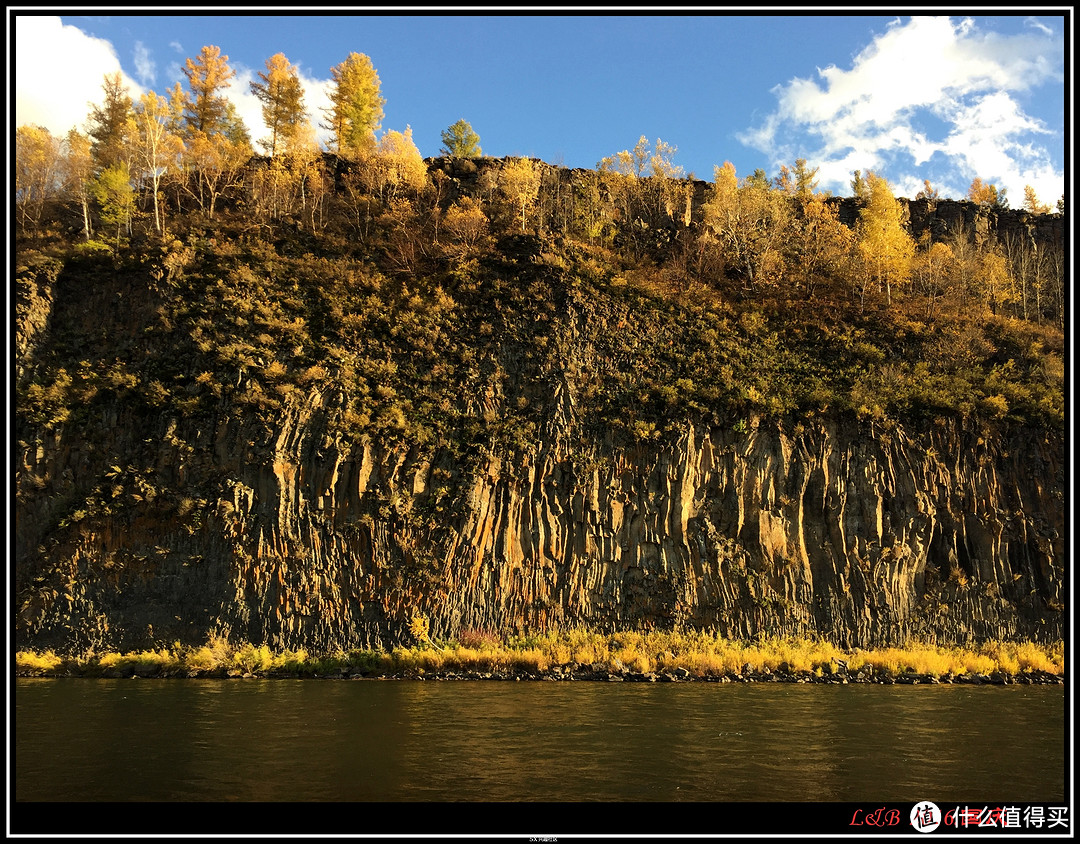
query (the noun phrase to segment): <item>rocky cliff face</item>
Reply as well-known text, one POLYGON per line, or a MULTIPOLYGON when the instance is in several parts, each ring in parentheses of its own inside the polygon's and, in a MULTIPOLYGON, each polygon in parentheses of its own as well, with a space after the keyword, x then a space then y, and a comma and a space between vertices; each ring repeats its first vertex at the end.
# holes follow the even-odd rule
MULTIPOLYGON (((569 351, 566 367, 532 389, 544 420, 537 447, 509 454, 486 453, 468 462, 445 450, 343 440, 328 423, 341 396, 317 388, 291 398, 271 422, 224 403, 213 416, 139 415, 123 402, 97 402, 87 419, 24 431, 17 453, 16 578, 17 646, 136 648, 177 640, 199 644, 213 633, 280 647, 328 650, 399 642, 414 612, 430 617, 433 635, 453 636, 464 629, 535 630, 580 624, 602 629, 694 624, 738 638, 766 634, 819 634, 850 647, 919 640, 947 643, 976 639, 1057 638, 1063 636, 1064 439, 1050 431, 1018 431, 1001 436, 943 420, 918 430, 822 419, 791 427, 750 416, 730 426, 683 425, 674 437, 625 448, 583 427, 576 411, 582 386, 569 363, 596 357, 588 328, 598 315, 571 310, 555 331, 569 351)), ((48 275, 23 303, 29 332, 19 346, 20 364, 30 362, 53 298, 48 275)), ((475 399, 497 416, 505 399, 494 388, 475 399)))

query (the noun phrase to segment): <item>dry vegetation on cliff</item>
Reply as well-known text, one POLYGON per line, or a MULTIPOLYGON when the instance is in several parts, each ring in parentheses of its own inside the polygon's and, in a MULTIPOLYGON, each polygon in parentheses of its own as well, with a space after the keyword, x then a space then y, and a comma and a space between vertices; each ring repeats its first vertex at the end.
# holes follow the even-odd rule
MULTIPOLYGON (((270 204, 264 164, 254 166, 223 196, 212 221, 177 193, 161 235, 136 216, 128 236, 82 242, 66 228, 82 213, 59 203, 17 237, 16 436, 20 533, 16 567, 19 643, 78 649, 194 643, 216 633, 262 644, 397 642, 417 609, 431 611, 465 584, 478 595, 481 565, 446 555, 467 542, 456 533, 473 518, 485 484, 547 454, 567 481, 567 505, 531 517, 568 518, 589 479, 626 477, 625 456, 666 452, 689 430, 784 444, 840 424, 870 433, 873 440, 941 433, 1008 460, 1008 442, 1018 437, 1055 455, 1064 421, 1064 338, 1053 299, 1014 295, 1022 281, 1002 274, 986 225, 946 274, 886 289, 852 248, 805 272, 806 252, 790 236, 750 275, 725 251, 699 183, 564 171, 535 163, 536 193, 523 199, 506 186, 519 161, 435 161, 419 183, 366 189, 354 166, 328 156, 317 168, 323 192, 270 204), (353 606, 351 622, 323 629, 340 606, 353 606)), ((886 546, 879 515, 873 541, 858 552, 838 550, 817 599, 875 606, 874 591, 901 607, 947 600, 925 584, 970 578, 1002 592, 962 601, 1006 600, 1034 614, 1061 612, 1055 513, 1014 513, 1025 550, 1011 552, 967 527, 975 538, 899 588, 879 567, 920 555, 925 570, 929 532, 919 546, 886 546)), ((796 610, 807 598, 786 554, 727 551, 707 563, 720 580, 742 572, 728 600, 757 624, 829 625, 835 609, 796 610)), ((708 624, 727 613, 683 582, 692 568, 653 571, 643 556, 619 588, 647 592, 648 620, 666 624, 708 624)), ((494 574, 503 602, 470 609, 476 622, 507 612, 506 627, 570 623, 569 606, 546 606, 532 577, 561 579, 546 548, 521 571, 494 574)), ((766 541, 769 524, 741 514, 727 545, 709 534, 709 548, 766 541)), ((622 612, 601 587, 572 599, 607 622, 622 612)), ((802 504, 777 492, 763 492, 780 525, 801 520, 802 504)), ((497 568, 514 553, 491 557, 493 528, 477 526, 478 556, 497 568)), ((796 196, 768 200, 790 206, 791 234, 809 219, 796 196)), ((607 564, 593 555, 560 552, 559 566, 607 564)), ((469 620, 436 620, 450 636, 469 620)), ((967 206, 963 214, 984 222, 989 211, 967 206)))

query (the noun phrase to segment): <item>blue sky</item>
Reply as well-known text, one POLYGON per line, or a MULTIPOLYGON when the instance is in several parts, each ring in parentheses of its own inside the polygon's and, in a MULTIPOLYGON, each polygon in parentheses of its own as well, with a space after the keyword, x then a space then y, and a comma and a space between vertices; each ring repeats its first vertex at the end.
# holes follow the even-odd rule
POLYGON ((160 93, 184 78, 179 68, 205 45, 219 46, 237 72, 231 93, 256 140, 264 135, 259 109, 247 85, 277 51, 299 67, 313 117, 320 120, 331 68, 356 51, 372 58, 386 102, 382 129, 403 131, 408 125, 423 156, 438 155, 441 132, 461 117, 472 123, 488 156, 527 155, 569 167, 593 168, 601 158, 632 147, 641 135, 677 146, 674 163, 708 181, 715 167, 731 160, 742 177, 762 167, 770 176, 800 156, 819 168, 819 187, 847 196, 852 170, 874 170, 889 179, 898 195, 913 196, 927 178, 945 196, 963 197, 974 176, 1006 188, 1012 205, 1019 206, 1027 183, 1050 205, 1065 191, 1065 135, 1073 116, 1065 106, 1065 79, 1072 79, 1072 60, 1063 47, 1072 25, 1065 9, 1038 15, 956 16, 713 14, 703 11, 674 14, 624 14, 606 10, 590 16, 497 14, 238 14, 50 15, 40 8, 28 17, 17 15, 8 35, 15 66, 15 124, 40 123, 58 135, 84 123, 89 102, 100 102, 103 74, 122 68, 133 95, 152 89, 160 93))

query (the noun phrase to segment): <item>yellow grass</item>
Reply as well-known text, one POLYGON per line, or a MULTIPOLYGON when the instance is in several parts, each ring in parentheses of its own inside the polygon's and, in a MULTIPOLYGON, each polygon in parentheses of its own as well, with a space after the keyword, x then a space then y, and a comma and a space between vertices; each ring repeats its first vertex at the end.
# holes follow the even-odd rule
POLYGON ((50 650, 41 653, 35 651, 21 652, 16 653, 16 665, 17 671, 30 674, 35 673, 48 673, 58 670, 64 660, 50 650))
POLYGON ((1002 673, 1016 676, 1032 670, 1064 675, 1064 644, 990 642, 969 648, 917 645, 845 651, 823 640, 768 638, 739 643, 705 632, 626 632, 602 634, 580 628, 563 632, 498 640, 493 634, 468 635, 463 642, 427 643, 413 647, 397 647, 390 650, 313 655, 304 650, 276 652, 265 645, 231 644, 217 637, 198 647, 180 646, 135 652, 63 657, 51 652, 24 651, 16 654, 16 671, 22 675, 57 674, 69 668, 87 674, 125 668, 151 674, 186 675, 208 673, 335 675, 343 671, 381 674, 455 672, 517 672, 540 673, 565 665, 595 666, 610 671, 657 673, 682 667, 698 677, 739 674, 746 665, 752 673, 783 669, 797 674, 821 676, 838 670, 838 661, 845 661, 851 673, 870 666, 875 672, 898 675, 908 671, 937 676, 1002 673))

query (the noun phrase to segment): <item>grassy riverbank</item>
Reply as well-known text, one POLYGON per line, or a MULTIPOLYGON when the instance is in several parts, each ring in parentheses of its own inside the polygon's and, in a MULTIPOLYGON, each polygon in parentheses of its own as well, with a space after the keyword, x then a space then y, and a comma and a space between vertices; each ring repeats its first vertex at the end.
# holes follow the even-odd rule
POLYGON ((818 640, 765 639, 740 643, 700 632, 630 632, 606 634, 578 630, 537 636, 502 638, 484 632, 466 633, 457 641, 427 641, 386 651, 354 651, 321 655, 301 651, 273 651, 267 647, 213 640, 198 648, 179 645, 138 652, 71 655, 29 651, 16 653, 17 676, 192 677, 258 676, 269 677, 420 677, 493 676, 652 679, 760 679, 766 676, 808 681, 850 677, 859 680, 901 679, 907 676, 942 679, 998 676, 1019 679, 1065 674, 1064 644, 1008 643, 991 642, 971 647, 944 647, 923 645, 847 651, 818 640))

